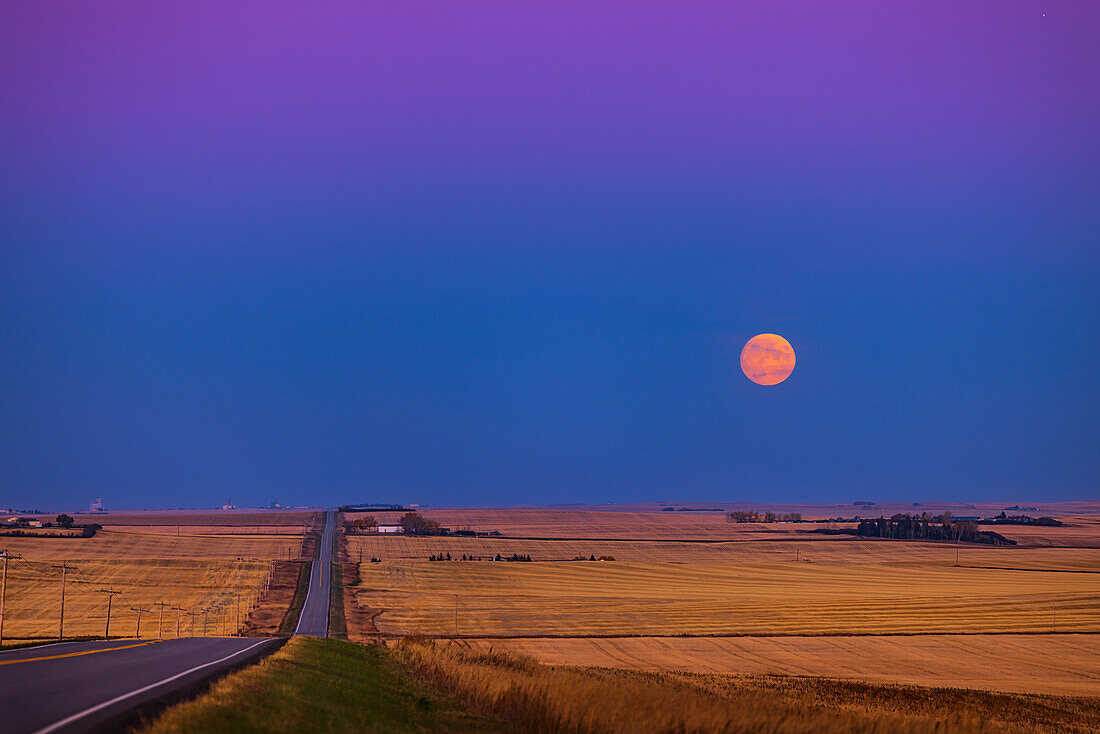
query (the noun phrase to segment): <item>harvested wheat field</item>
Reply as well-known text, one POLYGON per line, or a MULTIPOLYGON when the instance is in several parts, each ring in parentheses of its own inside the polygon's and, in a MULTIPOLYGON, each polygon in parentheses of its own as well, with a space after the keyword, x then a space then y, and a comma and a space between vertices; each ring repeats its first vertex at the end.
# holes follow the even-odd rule
MULTIPOLYGON (((110 636, 125 637, 137 635, 137 608, 145 608, 142 618, 142 636, 177 636, 177 616, 180 622, 179 634, 185 636, 236 632, 262 591, 271 563, 264 561, 209 561, 159 559, 100 562, 80 561, 66 563, 64 633, 66 637, 104 635, 107 615, 107 596, 98 590, 106 588, 121 591, 113 598, 110 636), (163 629, 160 602, 165 602, 163 629), (178 613, 173 607, 182 607, 184 611, 178 613)), ((4 631, 6 639, 52 638, 58 636, 61 605, 62 571, 53 563, 16 561, 9 569, 4 631)))
POLYGON ((718 674, 808 676, 882 683, 939 686, 1061 695, 1100 696, 1100 639, 1095 635, 976 635, 686 638, 678 637, 476 639, 459 641, 460 646, 479 651, 498 650, 528 655, 548 665, 578 665, 660 672, 677 671, 718 674))
POLYGON ((85 560, 161 558, 170 559, 276 560, 297 557, 302 549, 303 535, 245 536, 241 537, 221 534, 202 534, 180 535, 145 532, 137 527, 130 530, 101 530, 92 538, 44 538, 8 537, 0 538, 3 546, 11 552, 32 560, 85 560))
MULTIPOLYGON (((351 630, 354 637, 420 635, 461 639, 475 649, 511 649, 553 664, 593 665, 651 671, 802 675, 1025 692, 1100 695, 1100 521, 1091 515, 1065 517, 1063 527, 998 526, 990 528, 1019 543, 1012 547, 864 538, 814 533, 822 524, 756 523, 728 524, 722 516, 688 513, 478 509, 422 512, 452 529, 492 530, 500 535, 427 537, 377 534, 349 535, 348 554, 359 565, 360 581, 348 598, 370 620, 369 627, 351 630), (494 559, 529 556, 531 562, 494 559)), ((383 524, 397 518, 374 514, 383 524)))
POLYGON ((856 634, 974 632, 1050 632, 1053 606, 1060 631, 1100 632, 1100 574, 963 568, 780 562, 704 563, 692 564, 579 561, 562 563, 446 561, 402 564, 362 564, 360 584, 374 606, 387 610, 374 621, 382 633, 454 635, 457 598, 460 635, 607 635, 856 634))
MULTIPOLYGON (((9 569, 4 628, 5 639, 58 637, 61 606, 62 566, 66 564, 64 636, 103 635, 106 629, 107 595, 97 591, 106 588, 120 591, 112 603, 111 636, 133 636, 137 631, 137 608, 143 608, 142 635, 160 634, 161 602, 184 611, 165 610, 164 635, 175 636, 178 615, 181 635, 203 634, 204 614, 207 634, 234 632, 244 624, 253 605, 264 590, 273 561, 295 559, 310 553, 312 540, 306 535, 308 523, 296 525, 297 533, 253 533, 257 526, 265 530, 282 527, 253 512, 243 533, 207 532, 207 525, 190 525, 191 532, 160 532, 167 526, 157 525, 155 532, 128 520, 144 517, 159 521, 168 516, 117 516, 129 521, 97 532, 93 537, 2 537, 0 543, 13 557, 9 569)), ((223 516, 190 514, 187 521, 222 522, 223 516)), ((278 522, 286 522, 286 514, 277 515, 278 522)))
POLYGON ((952 544, 857 538, 851 536, 792 534, 755 540, 703 541, 604 540, 600 538, 568 540, 537 540, 502 537, 408 537, 398 534, 375 534, 353 535, 347 539, 350 560, 377 558, 383 561, 427 561, 434 555, 465 556, 489 560, 496 556, 529 555, 533 561, 570 561, 580 556, 584 558, 610 556, 619 562, 669 562, 682 564, 768 562, 830 563, 848 565, 930 566, 951 567, 957 560, 964 567, 1058 571, 1095 571, 1100 569, 1100 548, 1070 546, 1061 548, 1042 546, 1018 547, 963 546, 957 551, 952 544))

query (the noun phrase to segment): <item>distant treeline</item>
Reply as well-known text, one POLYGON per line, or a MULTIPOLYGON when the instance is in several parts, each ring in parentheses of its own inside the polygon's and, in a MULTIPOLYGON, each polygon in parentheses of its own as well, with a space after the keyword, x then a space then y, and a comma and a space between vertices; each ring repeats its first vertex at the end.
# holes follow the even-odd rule
POLYGON ((925 513, 921 516, 899 513, 890 518, 862 519, 855 529, 825 529, 814 531, 826 534, 840 534, 882 538, 909 540, 957 541, 977 544, 998 545, 1015 545, 1016 543, 995 532, 980 530, 977 523, 972 521, 951 522, 949 513, 934 518, 925 513))
POLYGON ((92 524, 72 526, 66 529, 80 529, 80 533, 35 532, 16 529, 5 531, 0 531, 0 537, 52 538, 90 538, 95 536, 102 526, 93 522, 92 524))
POLYGON ((1051 517, 1033 517, 1025 515, 1020 515, 1008 516, 1003 510, 1000 514, 992 518, 980 520, 980 524, 1011 525, 1021 525, 1042 526, 1061 527, 1063 523, 1051 517))
POLYGON ((766 523, 779 522, 802 522, 802 518, 801 514, 797 512, 783 513, 776 513, 769 511, 762 514, 756 511, 734 511, 727 514, 727 522, 732 523, 757 523, 762 522, 766 523))
POLYGON ((723 512, 724 508, 689 508, 683 507, 679 508, 671 507, 664 507, 661 511, 668 512, 723 512))
POLYGON ((464 554, 460 557, 453 557, 449 551, 444 554, 431 555, 428 561, 479 561, 487 559, 493 561, 532 562, 532 557, 528 554, 517 554, 515 553, 510 556, 503 556, 499 554, 487 557, 468 555, 464 554))

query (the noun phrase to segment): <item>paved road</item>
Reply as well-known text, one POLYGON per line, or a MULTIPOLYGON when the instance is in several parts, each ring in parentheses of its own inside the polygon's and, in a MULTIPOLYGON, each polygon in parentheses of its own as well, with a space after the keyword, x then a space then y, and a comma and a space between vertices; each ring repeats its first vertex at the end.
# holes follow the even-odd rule
POLYGON ((0 730, 7 734, 63 732, 67 734, 116 727, 131 721, 136 712, 180 699, 200 689, 206 681, 278 649, 284 640, 268 638, 186 638, 167 640, 130 640, 60 643, 0 652, 0 730))
POLYGON ((319 547, 319 559, 312 562, 309 590, 296 627, 293 635, 304 635, 326 637, 328 633, 329 613, 331 586, 333 538, 335 522, 335 511, 325 511, 324 524, 319 547))

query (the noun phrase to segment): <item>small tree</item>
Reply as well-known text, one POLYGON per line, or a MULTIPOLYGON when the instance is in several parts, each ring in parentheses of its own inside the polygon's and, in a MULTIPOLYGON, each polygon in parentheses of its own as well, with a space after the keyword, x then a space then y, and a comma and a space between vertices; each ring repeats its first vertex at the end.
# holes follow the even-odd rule
POLYGON ((72 528, 75 521, 73 517, 62 512, 61 514, 57 515, 55 519, 58 525, 64 528, 72 528))

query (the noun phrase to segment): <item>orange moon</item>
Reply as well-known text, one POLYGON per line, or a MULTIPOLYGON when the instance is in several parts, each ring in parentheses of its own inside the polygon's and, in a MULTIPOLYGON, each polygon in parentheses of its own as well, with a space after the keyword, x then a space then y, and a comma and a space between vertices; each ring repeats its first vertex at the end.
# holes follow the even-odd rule
POLYGON ((796 360, 794 350, 787 340, 777 334, 763 333, 752 337, 741 350, 740 365, 746 377, 755 383, 766 386, 774 386, 786 380, 794 369, 796 360))

